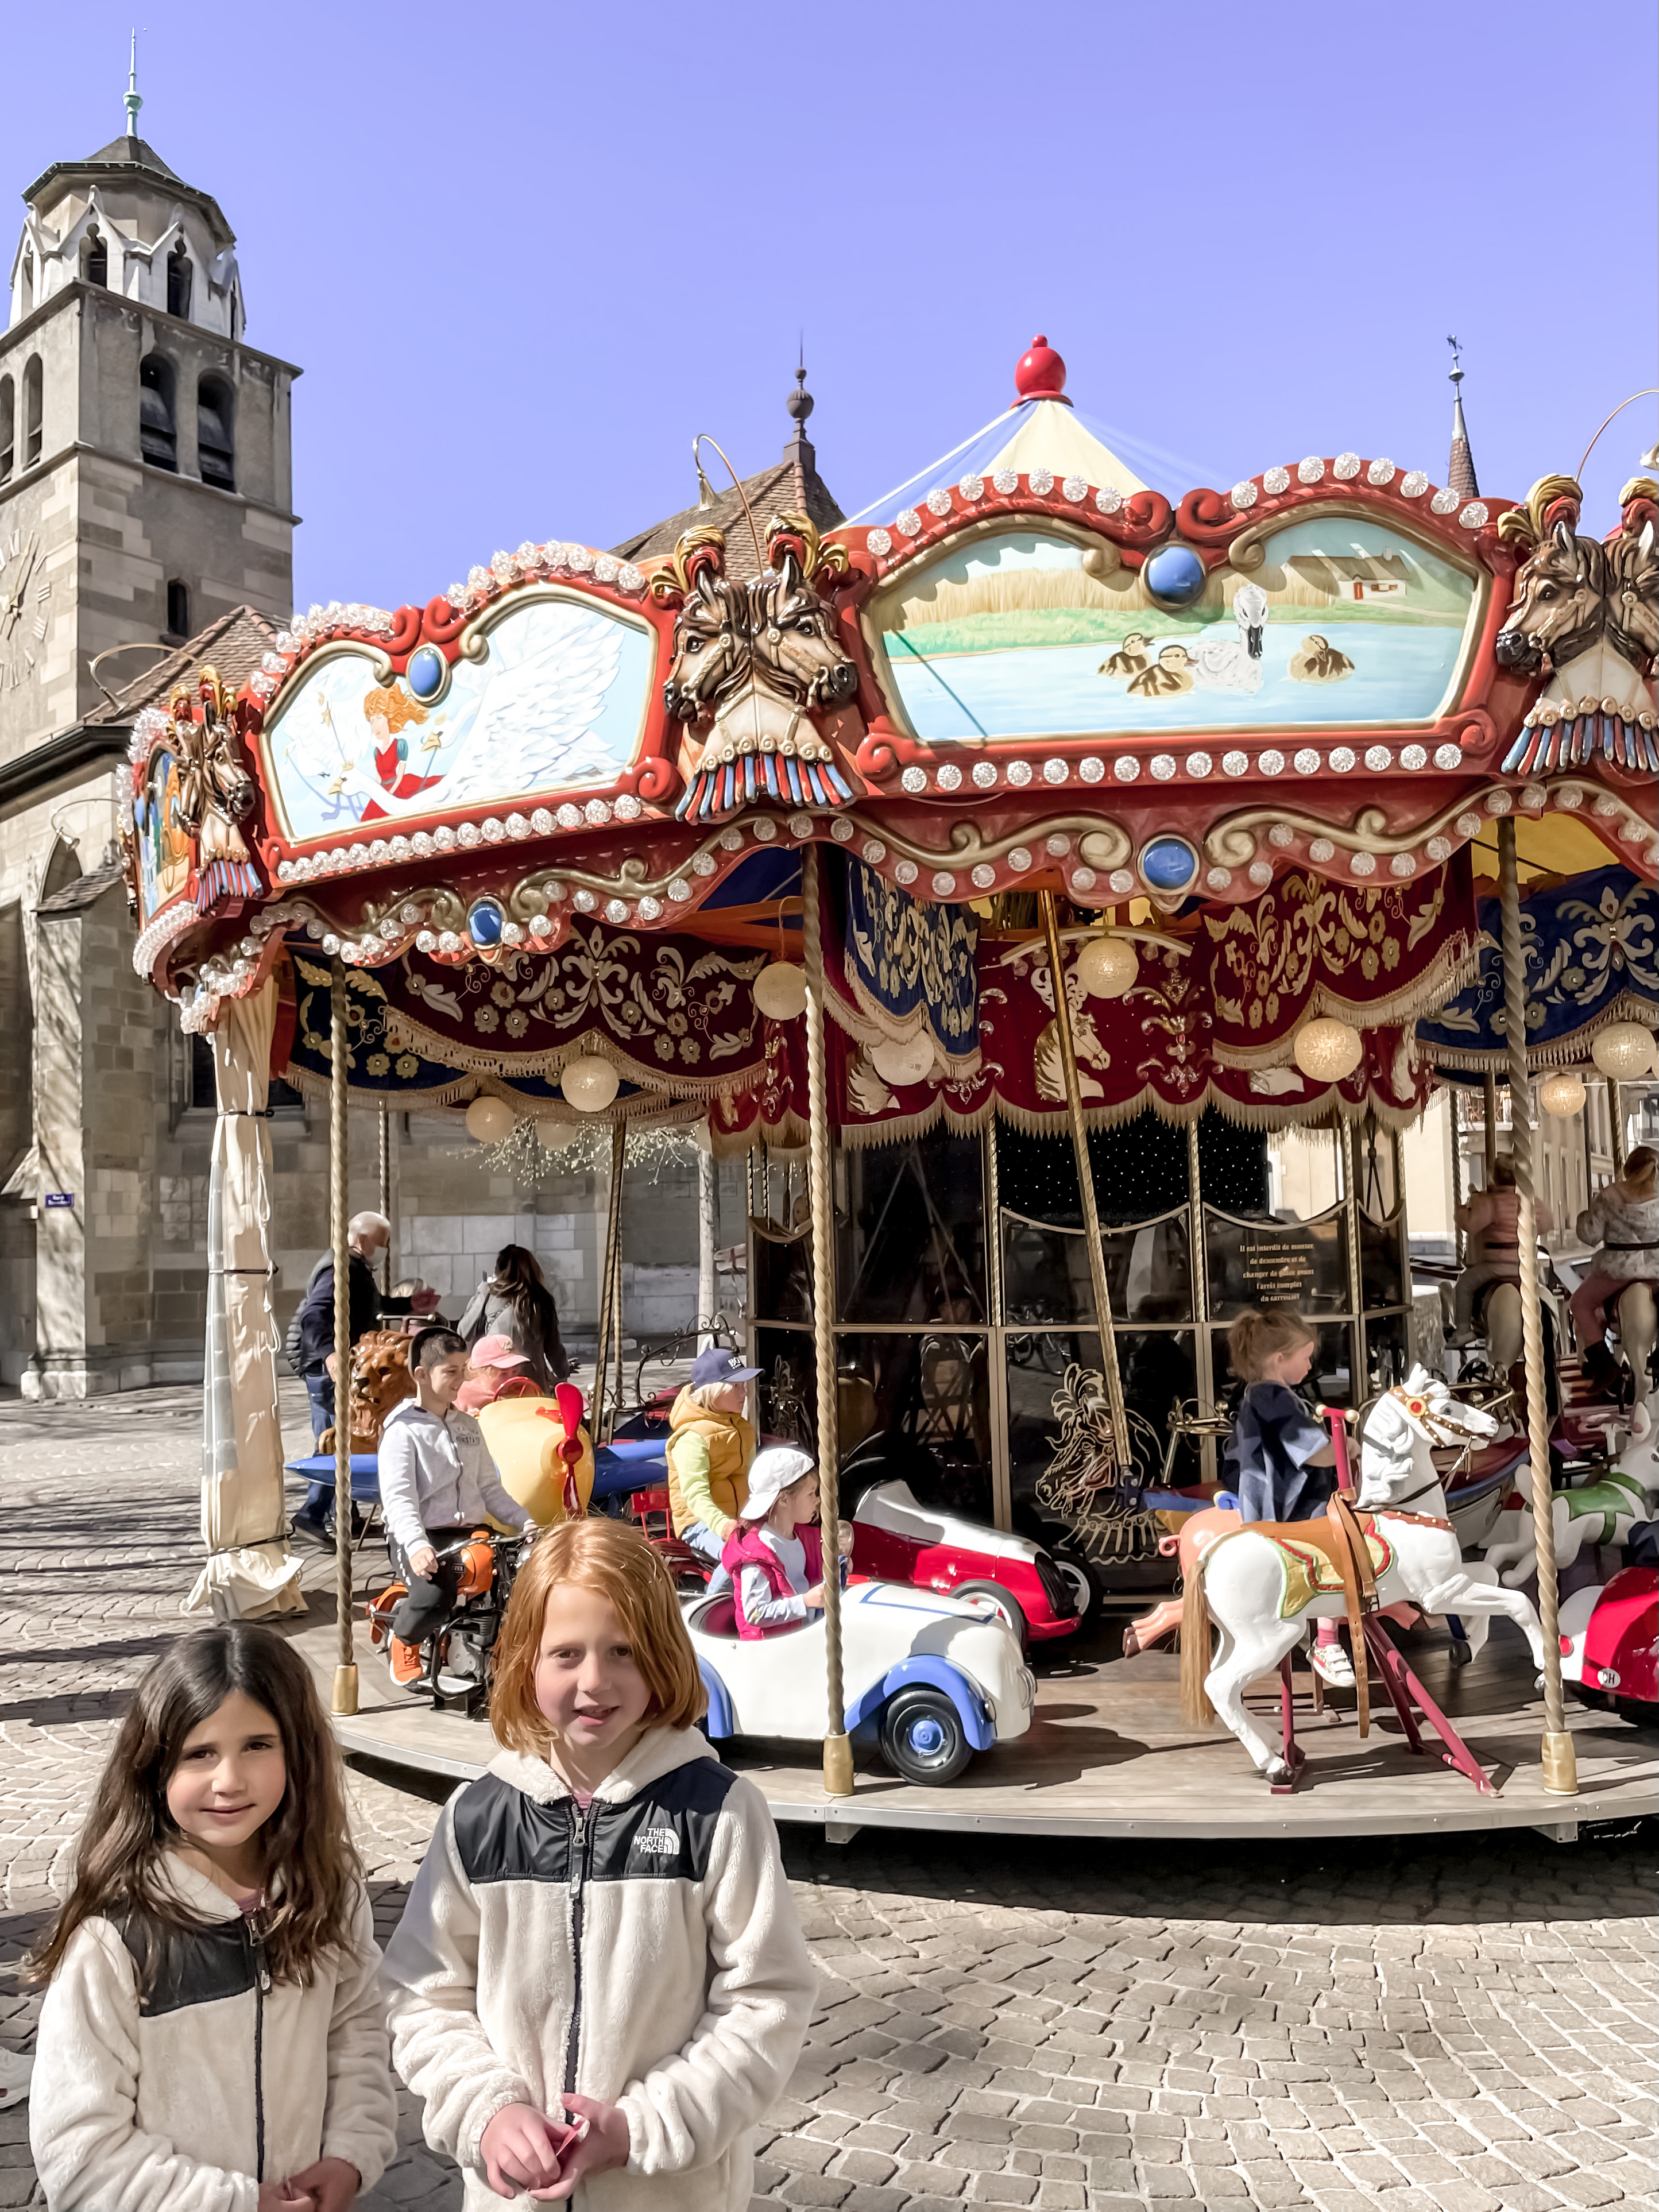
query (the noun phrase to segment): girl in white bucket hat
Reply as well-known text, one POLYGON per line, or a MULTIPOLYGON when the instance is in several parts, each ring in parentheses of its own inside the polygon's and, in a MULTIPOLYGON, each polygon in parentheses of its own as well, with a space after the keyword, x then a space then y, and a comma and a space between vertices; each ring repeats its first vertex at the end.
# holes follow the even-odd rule
MULTIPOLYGON (((816 1520, 817 1507, 817 1469, 811 1457, 797 1449, 777 1446, 761 1450, 750 1463, 739 1532, 725 1545, 721 1561, 732 1577, 739 1636, 748 1640, 775 1634, 818 1618, 823 1602, 822 1540, 816 1520)), ((839 1532, 842 1554, 851 1555, 852 1533, 844 1524, 839 1532)))

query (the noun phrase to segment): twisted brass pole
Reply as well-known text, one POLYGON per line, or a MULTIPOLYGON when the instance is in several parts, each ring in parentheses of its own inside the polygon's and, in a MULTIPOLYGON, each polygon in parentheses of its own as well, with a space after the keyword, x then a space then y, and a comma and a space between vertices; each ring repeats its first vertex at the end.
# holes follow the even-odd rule
POLYGON ((331 963, 331 1003, 330 1182, 334 1294, 334 1393, 337 1659, 331 1702, 334 1713, 350 1716, 358 1711, 358 1680, 353 1635, 350 1385, 351 1367, 347 1074, 348 1009, 344 968, 337 955, 331 963))
POLYGON ((610 1360, 613 1301, 620 1275, 617 1265, 621 1206, 625 1164, 626 1127, 620 1117, 611 1127, 611 1153, 605 1249, 601 1262, 600 1294, 592 1405, 590 1410, 590 1432, 596 1444, 608 1440, 605 1415, 610 1360))
POLYGON ((812 1237, 812 1307, 817 1378, 817 1430, 826 1639, 827 1726, 823 1751, 824 1790, 830 1796, 850 1796, 854 1787, 851 1743, 846 1733, 839 1566, 839 1467, 835 1327, 835 1224, 825 1036, 826 1006, 821 931, 822 856, 814 844, 802 849, 802 936, 805 977, 810 1144, 810 1198, 812 1237))
POLYGON ((1544 1370, 1545 1348, 1538 1272, 1534 1204, 1532 1101, 1526 1044, 1524 947, 1522 935, 1515 823, 1511 815, 1498 822, 1506 1041, 1511 1109, 1511 1155, 1518 1205, 1517 1242, 1523 1329, 1525 1388, 1540 1619, 1543 1641, 1545 1727, 1541 1751, 1543 1785, 1551 1794, 1575 1795, 1577 1785, 1574 1747, 1566 1728, 1561 1676, 1548 1429, 1544 1370))
POLYGON ((1126 1411, 1118 1364, 1101 1235, 1062 961, 1055 897, 1050 890, 1038 894, 1047 942, 1053 998, 1080 1192, 1086 1245, 1103 1374, 1113 1425, 1115 1457, 1120 1470, 1127 1468, 1129 1455, 1126 1411))

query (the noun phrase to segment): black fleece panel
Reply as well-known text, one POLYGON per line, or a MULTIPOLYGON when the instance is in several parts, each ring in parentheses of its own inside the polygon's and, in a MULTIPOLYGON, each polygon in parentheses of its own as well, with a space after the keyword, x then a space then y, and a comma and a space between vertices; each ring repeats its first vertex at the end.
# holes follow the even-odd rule
MULTIPOLYGON (((736 1776, 717 1762, 698 1759, 643 1786, 635 1796, 618 1804, 596 1799, 587 1816, 589 1880, 607 1881, 639 1879, 705 1880, 711 1856, 715 1825, 736 1776)), ((514 1881, 564 1884, 573 1879, 576 1808, 568 1797, 544 1806, 499 1777, 488 1774, 463 1790, 453 1808, 456 1847, 469 1882, 475 1885, 514 1881)))
POLYGON ((246 1995, 254 1989, 258 1978, 253 1946, 243 1917, 204 1924, 194 1929, 179 1929, 130 1918, 121 1924, 122 1939, 137 1969, 141 1989, 149 1960, 154 1955, 157 1962, 152 1987, 138 2001, 141 2017, 155 2017, 189 2007, 246 1995))

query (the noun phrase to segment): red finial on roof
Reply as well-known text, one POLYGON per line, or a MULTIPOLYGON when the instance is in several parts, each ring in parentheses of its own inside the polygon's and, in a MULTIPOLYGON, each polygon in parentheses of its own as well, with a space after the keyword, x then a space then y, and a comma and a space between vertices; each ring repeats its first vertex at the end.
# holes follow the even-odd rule
POLYGON ((1062 357, 1049 346, 1045 336, 1037 335, 1017 366, 1013 375, 1018 396, 1016 404, 1036 399, 1059 399, 1063 398, 1066 369, 1062 357))

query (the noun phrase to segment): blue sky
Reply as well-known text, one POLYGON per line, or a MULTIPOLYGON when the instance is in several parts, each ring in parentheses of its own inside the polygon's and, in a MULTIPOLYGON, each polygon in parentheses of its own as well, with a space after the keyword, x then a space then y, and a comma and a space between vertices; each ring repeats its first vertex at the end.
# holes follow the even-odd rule
MULTIPOLYGON (((295 398, 296 599, 422 600, 500 547, 556 535, 605 546, 691 501, 691 435, 712 431, 745 473, 781 452, 798 334, 805 333, 821 471, 851 513, 967 437, 1012 397, 1012 363, 1039 330, 1067 357, 1072 396, 1094 420, 1192 465, 1158 479, 1170 494, 1346 447, 1443 476, 1449 418, 1447 332, 1465 341, 1467 410, 1483 489, 1518 497, 1546 471, 1571 471, 1604 414, 1656 376, 1652 134, 1629 121, 1654 85, 1656 20, 1648 0, 1313 5, 921 4, 540 5, 167 6, 148 0, 139 20, 143 132, 179 173, 216 196, 238 234, 252 343, 304 367, 295 398)), ((15 185, 117 134, 132 10, 87 1, 9 18, 7 149, 15 185)), ((1647 399, 1613 424, 1588 468, 1589 520, 1602 530, 1659 421, 1647 399)))

